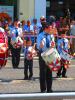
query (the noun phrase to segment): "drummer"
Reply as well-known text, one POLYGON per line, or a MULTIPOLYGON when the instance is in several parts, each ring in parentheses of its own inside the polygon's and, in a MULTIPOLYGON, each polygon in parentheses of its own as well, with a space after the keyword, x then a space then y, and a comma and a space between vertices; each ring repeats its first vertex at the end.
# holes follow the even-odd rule
MULTIPOLYGON (((19 27, 19 25, 18 25, 18 20, 17 19, 16 20, 15 19, 13 24, 14 24, 12 31, 11 31, 11 54, 12 54, 12 66, 13 68, 19 68, 19 63, 20 63, 20 53, 21 53, 21 48, 22 48, 22 45, 19 45, 19 43, 18 42, 20 42, 20 38, 22 40, 21 38, 22 38, 22 28, 19 27)), ((20 44, 21 44, 21 43, 20 44)))
MULTIPOLYGON (((70 48, 68 39, 66 37, 66 32, 68 31, 63 30, 61 36, 61 37, 62 38, 58 39, 57 44, 57 49, 59 53, 59 54, 63 51, 61 50, 65 50, 68 54, 69 47, 70 48)), ((67 62, 63 59, 61 59, 61 67, 57 74, 57 77, 62 77, 67 78, 66 73, 67 69, 65 65, 66 63, 67 62)))
POLYGON ((42 57, 41 58, 41 53, 47 50, 48 48, 53 47, 55 46, 55 42, 53 43, 51 43, 53 39, 54 42, 54 36, 52 35, 50 35, 50 23, 46 22, 44 22, 43 29, 43 33, 42 31, 39 35, 38 33, 37 40, 37 48, 39 52, 39 65, 40 69, 39 67, 40 71, 40 89, 42 93, 46 92, 49 93, 50 92, 51 94, 52 90, 52 72, 48 66, 47 64, 46 66, 46 64, 42 57))

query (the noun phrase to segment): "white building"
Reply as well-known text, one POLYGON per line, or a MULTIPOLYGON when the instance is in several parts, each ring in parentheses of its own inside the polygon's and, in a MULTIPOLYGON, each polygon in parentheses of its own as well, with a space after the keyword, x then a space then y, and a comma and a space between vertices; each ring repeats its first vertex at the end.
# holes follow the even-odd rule
POLYGON ((25 19, 30 19, 35 18, 39 19, 41 15, 42 16, 46 16, 46 0, 18 0, 17 5, 18 3, 17 10, 18 12, 17 13, 20 20, 25 19))

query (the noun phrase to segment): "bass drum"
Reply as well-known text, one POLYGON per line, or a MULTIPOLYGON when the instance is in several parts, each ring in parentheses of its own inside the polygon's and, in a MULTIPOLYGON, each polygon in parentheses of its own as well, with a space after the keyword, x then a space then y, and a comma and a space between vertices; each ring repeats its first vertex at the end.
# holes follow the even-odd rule
POLYGON ((6 35, 5 34, 5 33, 0 32, 0 68, 4 67, 6 65, 8 56, 8 40, 6 35))
POLYGON ((0 53, 0 68, 4 67, 6 65, 8 56, 8 51, 4 52, 6 53, 0 53))

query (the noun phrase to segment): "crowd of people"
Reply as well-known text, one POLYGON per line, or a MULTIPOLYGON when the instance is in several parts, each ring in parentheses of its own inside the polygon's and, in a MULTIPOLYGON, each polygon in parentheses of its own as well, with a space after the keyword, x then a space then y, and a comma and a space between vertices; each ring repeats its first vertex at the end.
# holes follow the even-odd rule
MULTIPOLYGON (((40 79, 40 88, 41 92, 52 92, 52 71, 45 62, 41 55, 44 52, 49 48, 54 48, 56 47, 59 54, 61 54, 61 53, 63 49, 68 53, 69 53, 74 56, 75 54, 75 39, 73 38, 66 38, 66 34, 68 36, 75 36, 75 23, 74 19, 69 19, 66 17, 61 17, 58 19, 52 16, 47 19, 43 16, 40 18, 39 24, 36 18, 35 17, 32 21, 30 20, 25 21, 25 20, 20 21, 17 19, 15 19, 13 23, 11 19, 8 20, 0 21, 0 32, 5 32, 5 33, 8 38, 8 47, 9 55, 11 52, 12 58, 12 67, 14 68, 18 68, 19 66, 20 58, 20 54, 23 50, 24 58, 24 78, 25 80, 32 79, 33 77, 33 57, 37 55, 38 55, 39 59, 39 67, 40 73, 39 71, 40 79), (29 69, 29 74, 28 72, 29 69)), ((65 77, 66 79, 67 75, 66 76, 67 67, 65 65, 66 63, 67 62, 62 59, 60 61, 61 68, 60 68, 57 73, 57 77, 65 77)), ((69 62, 68 63, 69 65, 69 62)))

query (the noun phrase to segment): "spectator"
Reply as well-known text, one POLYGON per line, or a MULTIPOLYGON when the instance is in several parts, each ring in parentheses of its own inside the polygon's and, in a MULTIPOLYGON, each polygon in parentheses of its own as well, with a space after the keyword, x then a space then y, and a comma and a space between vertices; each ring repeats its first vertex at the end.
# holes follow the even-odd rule
POLYGON ((61 35, 63 30, 68 32, 65 33, 68 34, 69 28, 69 26, 67 22, 67 19, 65 18, 61 19, 63 18, 60 18, 60 27, 58 29, 58 34, 61 35))
POLYGON ((29 33, 34 34, 34 30, 32 25, 31 24, 30 20, 27 20, 27 25, 24 26, 24 29, 25 33, 29 33))
POLYGON ((43 28, 45 21, 46 23, 46 18, 43 16, 41 16, 40 19, 40 24, 38 25, 39 27, 39 33, 43 32, 43 28))
POLYGON ((27 25, 24 26, 24 33, 26 34, 30 34, 26 37, 30 37, 32 42, 32 45, 34 45, 35 39, 34 35, 34 31, 33 24, 32 26, 30 20, 27 20, 27 25))
POLYGON ((39 30, 39 28, 37 24, 37 20, 38 19, 34 18, 32 23, 34 30, 34 34, 38 34, 39 30))
MULTIPOLYGON (((73 20, 72 19, 70 30, 70 36, 75 36, 75 21, 73 20)), ((75 55, 75 38, 71 38, 70 41, 71 39, 70 43, 71 41, 71 53, 74 57, 75 55)))
POLYGON ((24 28, 26 25, 26 21, 24 20, 21 21, 22 29, 24 32, 24 28))

